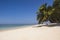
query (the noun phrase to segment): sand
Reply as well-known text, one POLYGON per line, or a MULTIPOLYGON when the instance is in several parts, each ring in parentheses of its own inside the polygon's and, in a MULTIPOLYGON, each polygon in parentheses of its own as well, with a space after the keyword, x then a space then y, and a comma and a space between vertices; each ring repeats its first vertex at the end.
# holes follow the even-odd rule
POLYGON ((41 27, 37 27, 37 25, 34 25, 30 26, 22 28, 14 29, 12 30, 0 31, 0 40, 60 40, 60 27, 47 27, 45 26, 41 27))

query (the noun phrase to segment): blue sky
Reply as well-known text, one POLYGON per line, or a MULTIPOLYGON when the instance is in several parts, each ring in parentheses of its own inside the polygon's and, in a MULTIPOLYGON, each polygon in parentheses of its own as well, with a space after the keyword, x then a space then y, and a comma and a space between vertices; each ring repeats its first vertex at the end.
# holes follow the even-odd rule
POLYGON ((52 0, 0 0, 0 24, 33 24, 37 23, 36 16, 36 12, 41 5, 45 3, 49 3, 47 4, 50 5, 52 4, 52 0))

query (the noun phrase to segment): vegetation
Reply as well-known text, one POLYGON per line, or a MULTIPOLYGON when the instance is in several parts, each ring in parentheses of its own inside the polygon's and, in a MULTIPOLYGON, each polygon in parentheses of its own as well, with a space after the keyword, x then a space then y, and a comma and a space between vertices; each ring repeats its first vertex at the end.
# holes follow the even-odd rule
POLYGON ((53 6, 47 6, 47 3, 43 4, 39 9, 37 13, 37 19, 39 24, 49 20, 51 23, 60 23, 60 0, 54 0, 53 4, 51 5, 53 6))

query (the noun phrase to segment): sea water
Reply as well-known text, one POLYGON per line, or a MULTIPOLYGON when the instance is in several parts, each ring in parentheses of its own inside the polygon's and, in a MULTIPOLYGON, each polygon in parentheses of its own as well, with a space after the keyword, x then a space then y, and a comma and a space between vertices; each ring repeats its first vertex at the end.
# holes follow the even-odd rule
POLYGON ((0 30, 6 30, 18 28, 22 27, 26 27, 28 25, 33 25, 31 24, 0 24, 0 30))

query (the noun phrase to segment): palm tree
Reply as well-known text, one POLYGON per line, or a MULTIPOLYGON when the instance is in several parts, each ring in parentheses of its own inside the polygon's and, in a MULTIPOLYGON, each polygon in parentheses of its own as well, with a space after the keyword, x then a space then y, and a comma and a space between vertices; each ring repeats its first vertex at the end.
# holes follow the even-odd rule
POLYGON ((60 23, 60 0, 54 0, 52 7, 55 9, 52 15, 51 16, 50 21, 54 22, 55 23, 60 23))
POLYGON ((42 23, 43 22, 42 20, 44 16, 43 10, 47 9, 46 8, 46 4, 43 4, 39 9, 37 13, 37 16, 38 24, 42 23), (42 21, 42 22, 41 22, 41 21, 42 21))
POLYGON ((51 23, 60 23, 60 0, 56 0, 54 1, 52 6, 48 6, 47 8, 47 4, 44 4, 40 7, 38 12, 37 13, 37 19, 39 24, 44 22, 45 21, 49 20, 51 23))
POLYGON ((54 10, 53 10, 51 6, 48 6, 47 8, 47 4, 43 4, 40 8, 38 14, 37 13, 37 18, 39 23, 43 23, 45 21, 49 20, 50 15, 52 14, 54 10))

